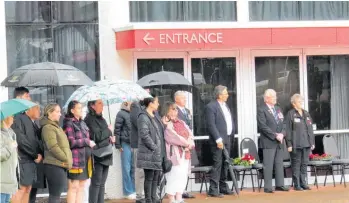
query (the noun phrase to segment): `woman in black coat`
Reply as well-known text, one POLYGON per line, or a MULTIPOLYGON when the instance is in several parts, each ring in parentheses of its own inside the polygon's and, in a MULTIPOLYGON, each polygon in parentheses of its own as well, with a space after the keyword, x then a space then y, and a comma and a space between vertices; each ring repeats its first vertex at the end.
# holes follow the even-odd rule
POLYGON ((145 176, 144 189, 145 195, 145 199, 146 203, 157 203, 157 185, 161 170, 162 170, 162 162, 163 158, 162 153, 162 147, 160 127, 157 123, 154 113, 159 107, 158 97, 152 97, 150 98, 144 98, 143 103, 146 108, 139 116, 137 121, 138 131, 138 144, 137 167, 144 169, 145 176))
MULTIPOLYGON (((93 149, 99 149, 107 146, 115 142, 115 137, 112 133, 112 126, 107 124, 106 120, 102 117, 103 108, 103 104, 102 100, 98 100, 94 101, 88 101, 88 109, 89 111, 85 118, 85 122, 90 130, 90 139, 96 143, 96 147, 93 149)), ((91 180, 91 183, 89 191, 89 203, 104 203, 105 185, 107 179, 109 166, 112 165, 113 157, 112 153, 103 157, 93 156, 94 162, 94 168, 91 180)))
POLYGON ((286 131, 286 143, 291 156, 292 174, 293 179, 294 183, 294 189, 298 191, 306 190, 310 190, 306 180, 307 178, 307 166, 309 161, 309 157, 310 151, 315 148, 315 141, 312 124, 312 120, 308 112, 302 109, 303 103, 303 97, 299 94, 294 94, 291 98, 291 102, 293 107, 286 115, 285 121, 286 131))

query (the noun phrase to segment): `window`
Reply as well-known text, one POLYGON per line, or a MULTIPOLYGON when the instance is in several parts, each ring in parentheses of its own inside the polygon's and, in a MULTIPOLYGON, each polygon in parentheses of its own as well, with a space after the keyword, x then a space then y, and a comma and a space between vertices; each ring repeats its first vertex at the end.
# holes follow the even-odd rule
POLYGON ((188 22, 192 21, 193 22, 202 21, 206 22, 227 21, 237 21, 236 12, 236 1, 130 1, 130 18, 131 22, 188 22))
POLYGON ((328 130, 349 129, 349 67, 349 55, 344 55, 340 56, 307 56, 308 78, 308 99, 309 111, 316 126, 317 130, 328 130))
POLYGON ((249 6, 250 20, 253 21, 303 21, 310 20, 308 21, 319 20, 349 20, 349 1, 250 1, 249 6))
MULTIPOLYGON (((236 77, 236 58, 192 58, 191 60, 193 88, 193 121, 194 126, 193 130, 195 136, 200 136, 209 135, 207 128, 204 109, 208 103, 215 99, 214 90, 215 86, 219 85, 223 85, 228 88, 229 98, 227 102, 235 122, 235 133, 238 134, 237 115, 237 100, 236 77)), ((196 143, 196 147, 200 164, 207 165, 212 165, 212 157, 209 142, 201 140, 196 143)), ((230 154, 234 157, 238 155, 237 143, 236 141, 234 146, 232 145, 230 154)))
MULTIPOLYGON (((184 75, 184 59, 180 58, 176 59, 138 59, 137 61, 137 65, 138 79, 140 79, 145 76, 149 74, 161 71, 166 71, 175 72, 184 75)), ((158 96, 160 104, 159 110, 161 113, 161 107, 165 102, 169 101, 173 101, 173 97, 176 90, 174 89, 168 89, 160 87, 155 87, 157 88, 150 88, 152 93, 158 96)))
POLYGON ((293 94, 299 93, 300 89, 299 84, 299 58, 296 56, 287 56, 283 57, 255 57, 256 86, 256 90, 257 106, 258 106, 264 103, 263 95, 266 89, 274 89, 277 93, 278 101, 278 105, 282 108, 284 115, 291 108, 290 103, 290 99, 293 94))
MULTIPOLYGON (((48 62, 52 62, 61 63, 74 66, 82 71, 93 80, 100 80, 98 32, 98 6, 97 2, 78 2, 27 1, 7 1, 5 4, 6 28, 7 52, 8 72, 10 73, 21 66, 33 63, 48 62)), ((44 105, 50 102, 57 102, 62 106, 72 93, 78 87, 41 87, 31 90, 32 99, 44 105)), ((13 98, 13 88, 9 88, 9 97, 13 98)))

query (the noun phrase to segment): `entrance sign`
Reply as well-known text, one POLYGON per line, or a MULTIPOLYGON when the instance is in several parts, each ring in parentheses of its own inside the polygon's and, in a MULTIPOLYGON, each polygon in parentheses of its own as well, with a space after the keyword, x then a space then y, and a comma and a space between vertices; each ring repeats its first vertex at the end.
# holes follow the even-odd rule
POLYGON ((180 43, 188 44, 197 43, 195 44, 206 43, 223 43, 223 33, 194 33, 190 34, 186 33, 182 33, 166 34, 163 33, 159 35, 159 40, 160 44, 170 44, 168 43, 177 44, 182 44, 180 43))
POLYGON ((160 49, 164 50, 169 49, 191 50, 200 49, 233 49, 245 47, 252 48, 282 48, 302 46, 314 47, 325 46, 349 46, 349 27, 300 27, 296 28, 292 27, 290 28, 239 28, 205 29, 139 29, 116 32, 116 50, 135 49, 160 49))

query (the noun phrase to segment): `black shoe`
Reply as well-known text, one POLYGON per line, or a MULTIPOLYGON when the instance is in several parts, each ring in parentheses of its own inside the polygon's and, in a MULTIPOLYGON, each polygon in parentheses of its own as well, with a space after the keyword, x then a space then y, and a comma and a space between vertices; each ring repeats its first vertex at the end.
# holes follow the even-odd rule
POLYGON ((289 188, 285 187, 286 186, 282 186, 280 187, 275 187, 275 190, 278 191, 286 191, 284 192, 289 191, 289 188))
POLYGON ((187 192, 185 192, 182 194, 182 198, 188 199, 191 198, 195 198, 195 196, 187 192))
POLYGON ((304 185, 305 186, 301 186, 302 189, 306 190, 310 190, 312 189, 308 186, 304 185))
POLYGON ((207 196, 210 197, 219 198, 223 198, 224 196, 224 195, 220 193, 216 194, 212 194, 208 193, 207 196))
POLYGON ((274 193, 274 191, 269 189, 264 189, 264 192, 267 193, 274 193))
POLYGON ((303 191, 303 188, 298 186, 293 188, 295 189, 293 190, 298 191, 303 191))
POLYGON ((134 202, 136 203, 145 203, 145 199, 139 199, 134 202))
POLYGON ((224 195, 234 195, 234 192, 230 190, 225 190, 227 191, 221 191, 220 193, 224 195))

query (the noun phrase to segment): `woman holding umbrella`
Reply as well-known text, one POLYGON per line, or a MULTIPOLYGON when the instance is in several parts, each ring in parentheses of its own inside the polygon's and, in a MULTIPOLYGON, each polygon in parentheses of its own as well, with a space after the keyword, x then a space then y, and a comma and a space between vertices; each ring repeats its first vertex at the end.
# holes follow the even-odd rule
POLYGON ((1 177, 0 181, 1 185, 1 203, 9 203, 11 195, 17 191, 18 185, 17 187, 16 168, 18 163, 17 152, 17 147, 16 136, 14 132, 11 128, 14 120, 13 116, 9 116, 1 121, 1 135, 0 140, 1 154, 0 152, 1 158, 1 177))
POLYGON ((1 174, 0 183, 1 199, 1 203, 6 203, 10 202, 10 196, 16 192, 18 187, 17 183, 16 170, 18 163, 18 161, 16 135, 11 128, 14 120, 13 115, 24 111, 36 105, 35 103, 26 100, 20 99, 12 99, 1 103, 0 116, 1 123, 0 125, 1 129, 0 140, 0 148, 1 168, 0 172, 1 174))
POLYGON ((99 100, 89 101, 87 105, 89 111, 85 118, 85 122, 90 130, 90 135, 91 139, 96 143, 96 146, 92 152, 94 159, 94 168, 93 173, 91 179, 91 183, 89 191, 89 203, 103 203, 104 201, 105 185, 108 174, 109 166, 112 165, 113 158, 112 149, 111 143, 115 143, 115 137, 112 133, 112 126, 107 124, 106 120, 103 118, 102 114, 104 105, 102 100, 98 99, 99 100))

